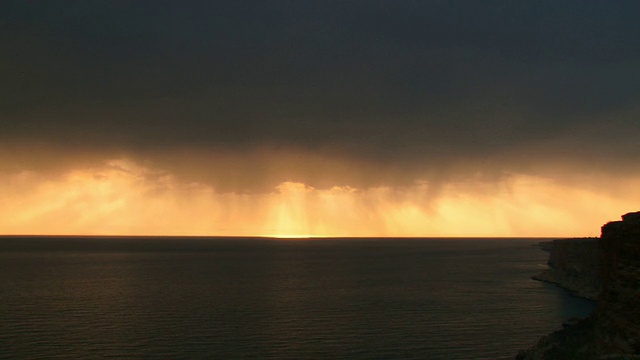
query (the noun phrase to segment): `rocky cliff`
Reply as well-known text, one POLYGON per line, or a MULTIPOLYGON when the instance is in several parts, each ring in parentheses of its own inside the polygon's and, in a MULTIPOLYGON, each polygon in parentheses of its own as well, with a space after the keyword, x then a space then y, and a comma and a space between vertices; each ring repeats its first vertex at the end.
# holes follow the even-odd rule
POLYGON ((538 275, 534 276, 534 279, 554 283, 573 292, 577 296, 595 300, 601 286, 600 261, 598 255, 598 238, 581 238, 579 239, 563 239, 541 244, 543 249, 550 252, 548 264, 550 268, 538 275))
POLYGON ((594 313, 588 318, 565 326, 565 328, 541 339, 534 348, 520 352, 516 358, 521 360, 530 359, 640 359, 640 212, 625 214, 620 221, 611 222, 602 226, 602 236, 596 241, 601 283, 601 290, 597 297, 598 305, 594 313))
POLYGON ((596 318, 595 331, 598 347, 617 353, 640 355, 640 212, 626 214, 622 217, 623 221, 610 222, 602 227, 602 234, 598 247, 602 269, 603 287, 598 299, 598 306, 596 310, 596 318))

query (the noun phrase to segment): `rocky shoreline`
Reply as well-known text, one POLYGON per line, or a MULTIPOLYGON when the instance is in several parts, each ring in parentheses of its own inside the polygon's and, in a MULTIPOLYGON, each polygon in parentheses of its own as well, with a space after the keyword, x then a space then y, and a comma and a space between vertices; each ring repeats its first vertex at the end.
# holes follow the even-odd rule
POLYGON ((574 238, 572 239, 563 239, 546 242, 540 244, 542 249, 550 253, 548 264, 549 268, 541 273, 532 278, 536 280, 552 283, 569 291, 576 296, 592 300, 596 300, 597 295, 600 291, 601 285, 600 265, 598 257, 597 244, 597 238, 574 238))
POLYGON ((624 214, 622 220, 608 223, 602 227, 602 236, 597 239, 565 239, 542 245, 543 249, 550 251, 549 270, 536 277, 540 280, 556 283, 582 296, 596 298, 598 303, 596 310, 587 319, 575 319, 563 324, 564 328, 540 339, 534 347, 519 352, 515 359, 520 360, 600 359, 605 360, 640 359, 640 212, 624 214))

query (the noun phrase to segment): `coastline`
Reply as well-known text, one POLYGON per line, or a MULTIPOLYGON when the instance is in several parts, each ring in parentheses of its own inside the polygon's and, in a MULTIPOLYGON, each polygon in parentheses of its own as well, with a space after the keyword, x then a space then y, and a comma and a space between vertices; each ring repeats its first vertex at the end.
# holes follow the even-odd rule
POLYGON ((622 221, 609 222, 603 226, 600 238, 594 239, 563 239, 540 245, 543 250, 549 251, 549 269, 533 278, 537 280, 553 283, 572 292, 576 296, 596 299, 597 306, 594 312, 585 319, 571 319, 562 324, 564 328, 541 338, 533 347, 519 352, 515 360, 605 359, 611 360, 640 359, 640 308, 638 301, 640 297, 640 264, 637 260, 640 256, 640 212, 623 214, 622 221))
POLYGON ((566 239, 559 239, 546 242, 542 242, 538 245, 542 250, 549 253, 548 268, 539 274, 532 277, 532 279, 553 284, 569 292, 571 295, 590 300, 596 301, 601 287, 601 280, 597 246, 597 238, 570 238, 566 239))
POLYGON ((567 292, 572 296, 589 300, 593 301, 597 301, 597 292, 592 291, 583 289, 583 286, 579 285, 569 284, 566 277, 562 274, 556 271, 550 269, 532 277, 532 279, 554 285, 563 290, 567 292))

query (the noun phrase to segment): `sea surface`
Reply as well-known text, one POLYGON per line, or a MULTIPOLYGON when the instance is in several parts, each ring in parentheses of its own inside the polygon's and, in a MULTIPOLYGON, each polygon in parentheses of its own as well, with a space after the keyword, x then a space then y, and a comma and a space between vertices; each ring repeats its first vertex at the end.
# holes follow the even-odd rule
POLYGON ((534 345, 540 337, 560 328, 562 320, 590 313, 595 303, 576 298, 557 287, 529 279, 545 268, 547 254, 534 245, 541 239, 332 239, 286 240, 251 238, 18 238, 0 237, 0 359, 100 358, 201 359, 512 359, 519 350, 534 345))

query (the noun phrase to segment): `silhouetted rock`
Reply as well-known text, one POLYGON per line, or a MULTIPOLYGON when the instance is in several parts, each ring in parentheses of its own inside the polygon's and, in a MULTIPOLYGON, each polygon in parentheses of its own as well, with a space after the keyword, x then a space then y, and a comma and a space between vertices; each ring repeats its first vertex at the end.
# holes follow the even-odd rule
POLYGON ((622 220, 608 223, 602 227, 602 234, 597 243, 597 249, 602 285, 600 293, 597 297, 598 305, 594 313, 585 320, 566 322, 563 329, 544 337, 531 349, 520 351, 516 358, 521 360, 588 359, 609 360, 640 359, 640 212, 624 214, 622 220))
POLYGON ((603 289, 598 299, 596 331, 599 347, 618 353, 629 354, 640 354, 640 212, 625 214, 622 221, 610 222, 602 227, 602 234, 599 244, 599 250, 602 269, 603 283, 603 289))

